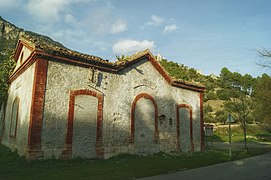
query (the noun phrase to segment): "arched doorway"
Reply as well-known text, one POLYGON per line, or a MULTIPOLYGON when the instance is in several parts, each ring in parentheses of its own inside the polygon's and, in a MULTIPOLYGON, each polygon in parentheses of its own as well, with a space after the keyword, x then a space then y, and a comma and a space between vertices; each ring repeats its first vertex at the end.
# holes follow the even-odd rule
POLYGON ((97 122, 97 118, 98 100, 96 97, 87 95, 79 95, 75 97, 74 116, 73 128, 72 155, 74 157, 91 158, 95 158, 96 156, 96 142, 97 122))
POLYGON ((102 94, 93 91, 87 90, 77 90, 75 91, 71 91, 70 96, 69 110, 68 123, 68 128, 66 141, 67 149, 72 157, 90 158, 103 157, 103 152, 101 151, 102 145, 102 125, 103 103, 103 98, 102 94))
POLYGON ((142 154, 147 154, 156 152, 156 144, 158 141, 159 136, 158 133, 158 110, 157 105, 153 97, 148 94, 144 93, 137 95, 132 105, 131 114, 131 143, 134 144, 134 149, 135 153, 142 154))
POLYGON ((193 139, 193 131, 192 112, 192 107, 186 104, 179 104, 181 105, 177 105, 176 112, 177 110, 177 149, 183 152, 189 152, 194 150, 193 139))

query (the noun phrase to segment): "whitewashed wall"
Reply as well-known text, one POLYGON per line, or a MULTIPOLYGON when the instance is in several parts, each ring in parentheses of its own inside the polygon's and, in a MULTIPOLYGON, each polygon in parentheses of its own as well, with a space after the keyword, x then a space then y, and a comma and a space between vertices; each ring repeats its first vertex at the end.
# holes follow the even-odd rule
MULTIPOLYGON (((148 61, 144 62, 140 62, 122 71, 118 74, 114 74, 103 72, 96 72, 97 82, 91 82, 92 72, 90 69, 49 61, 48 67, 47 82, 45 97, 44 116, 42 134, 42 147, 45 157, 59 157, 65 147, 65 141, 67 129, 67 123, 69 107, 69 94, 71 90, 86 89, 102 93, 104 95, 103 118, 103 144, 105 158, 121 153, 137 153, 137 149, 130 143, 131 117, 131 106, 136 96, 141 93, 146 93, 153 97, 157 104, 158 108, 158 116, 164 117, 158 120, 159 138, 158 144, 154 148, 153 152, 163 151, 167 152, 176 151, 177 132, 176 131, 176 104, 187 104, 192 107, 193 115, 193 135, 195 150, 200 150, 200 107, 199 93, 170 86, 153 66, 148 61)), ((149 124, 150 130, 152 133, 154 125, 149 124)), ((141 129, 136 129, 135 133, 139 133, 141 129)), ((138 111, 138 104, 135 111, 138 111)), ((139 99, 138 103, 141 103, 139 99)))
POLYGON ((20 155, 26 155, 27 151, 28 133, 29 127, 30 113, 32 97, 33 82, 34 78, 35 63, 34 63, 23 73, 12 82, 9 89, 9 94, 7 102, 5 120, 5 124, 3 141, 2 143, 7 146, 12 150, 17 150, 20 155), (11 119, 12 107, 14 101, 17 96, 20 99, 18 119, 17 128, 17 133, 16 138, 13 138, 9 136, 10 130, 10 123, 11 119))

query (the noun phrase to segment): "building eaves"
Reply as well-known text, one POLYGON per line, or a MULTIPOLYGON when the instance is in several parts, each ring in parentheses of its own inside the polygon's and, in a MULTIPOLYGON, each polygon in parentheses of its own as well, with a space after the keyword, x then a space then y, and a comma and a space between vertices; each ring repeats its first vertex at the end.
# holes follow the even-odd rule
POLYGON ((164 68, 163 68, 150 51, 149 49, 136 53, 133 55, 128 57, 123 60, 112 62, 108 61, 96 56, 90 55, 85 54, 74 51, 67 48, 61 44, 52 40, 48 37, 44 38, 44 36, 39 37, 30 35, 25 33, 20 39, 23 43, 27 42, 28 46, 36 52, 40 53, 44 57, 49 59, 53 58, 59 61, 64 62, 76 64, 80 64, 86 66, 93 67, 110 72, 117 73, 121 70, 126 68, 144 59, 148 59, 151 63, 159 72, 163 76, 167 82, 173 86, 192 90, 201 92, 205 91, 205 86, 195 83, 172 78, 164 68))
POLYGON ((114 63, 110 62, 107 60, 105 60, 97 56, 81 53, 71 50, 67 48, 61 44, 52 40, 49 38, 44 38, 44 36, 40 36, 36 35, 35 36, 25 33, 21 38, 21 40, 26 41, 32 46, 33 46, 35 50, 44 52, 55 56, 59 56, 67 58, 76 59, 77 61, 90 62, 94 63, 103 64, 107 66, 114 66, 114 63))

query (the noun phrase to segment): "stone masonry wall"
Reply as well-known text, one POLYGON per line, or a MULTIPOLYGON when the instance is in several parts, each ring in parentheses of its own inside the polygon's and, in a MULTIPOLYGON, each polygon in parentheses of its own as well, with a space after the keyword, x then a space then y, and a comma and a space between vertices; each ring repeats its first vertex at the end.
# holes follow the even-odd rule
POLYGON ((34 63, 23 73, 12 82, 9 89, 9 94, 6 107, 5 121, 4 124, 5 125, 4 130, 3 142, 2 143, 7 146, 13 151, 17 150, 20 155, 22 155, 26 156, 27 151, 28 135, 29 124, 32 95, 33 83, 34 77, 35 63, 34 63), (19 99, 19 108, 18 115, 17 130, 16 137, 10 137, 10 127, 12 108, 13 103, 16 97, 20 98, 19 99))
MULTIPOLYGON (((67 129, 67 121, 69 109, 69 95, 70 91, 84 89, 101 93, 104 97, 103 104, 102 145, 105 158, 121 153, 137 153, 137 149, 132 141, 131 130, 131 111, 138 112, 143 101, 139 99, 135 105, 135 109, 132 111, 132 106, 135 99, 139 94, 147 94, 157 103, 158 115, 157 119, 158 141, 154 135, 153 142, 150 138, 147 142, 150 142, 154 150, 148 153, 154 153, 160 151, 169 152, 177 150, 176 114, 176 106, 179 104, 187 104, 192 107, 193 123, 193 134, 194 148, 196 151, 200 150, 200 102, 199 93, 183 89, 170 86, 154 67, 150 62, 143 60, 123 70, 118 74, 114 74, 81 67, 75 66, 49 61, 45 97, 44 116, 42 134, 42 147, 45 157, 60 157, 65 148, 65 144, 67 129)), ((155 133, 155 123, 152 118, 147 118, 151 122, 146 122, 146 128, 150 128, 150 133, 155 133)), ((139 116, 135 115, 135 128, 137 128, 138 118, 139 116)), ((144 103, 152 108, 149 100, 144 103)), ((137 129, 133 132, 137 133, 141 130, 137 129)))

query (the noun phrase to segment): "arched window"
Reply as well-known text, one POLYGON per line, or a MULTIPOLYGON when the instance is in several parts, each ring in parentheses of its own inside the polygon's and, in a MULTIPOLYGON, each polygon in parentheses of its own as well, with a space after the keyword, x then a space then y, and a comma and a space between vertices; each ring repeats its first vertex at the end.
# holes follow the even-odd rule
POLYGON ((16 136, 17 127, 18 119, 19 109, 19 105, 20 101, 18 97, 16 97, 13 103, 12 108, 11 115, 10 130, 10 137, 11 137, 15 138, 16 136))

